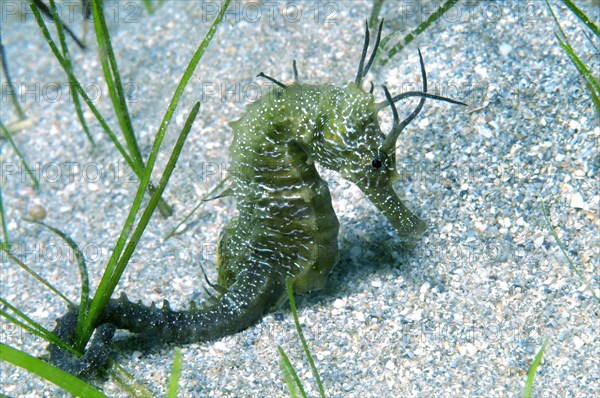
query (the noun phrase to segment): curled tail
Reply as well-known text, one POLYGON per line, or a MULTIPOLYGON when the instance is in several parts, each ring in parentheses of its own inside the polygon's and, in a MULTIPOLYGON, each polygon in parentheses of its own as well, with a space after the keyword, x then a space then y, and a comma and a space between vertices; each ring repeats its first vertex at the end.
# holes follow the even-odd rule
MULTIPOLYGON (((161 308, 130 302, 124 294, 118 299, 111 299, 106 307, 84 356, 77 358, 67 351, 53 344, 48 347, 51 363, 76 376, 85 378, 92 375, 106 364, 111 354, 111 344, 115 329, 122 329, 159 343, 172 343, 183 344, 194 342, 213 340, 243 330, 261 318, 275 303, 279 303, 285 295, 285 282, 279 275, 273 275, 272 270, 256 266, 244 269, 224 293, 208 306, 196 307, 192 302, 191 309, 182 311, 172 311, 166 300, 161 308)), ((58 319, 54 333, 65 342, 70 343, 74 341, 75 328, 77 321, 77 308, 71 308, 66 315, 58 319)))
POLYGON ((285 294, 285 281, 279 277, 275 277, 266 269, 258 267, 249 267, 240 272, 235 281, 225 292, 210 305, 206 307, 196 307, 193 303, 189 310, 183 311, 174 311, 169 308, 168 301, 164 303, 162 309, 155 306, 147 307, 140 303, 132 303, 123 296, 117 300, 111 300, 101 323, 109 323, 119 329, 123 329, 164 342, 175 342, 179 344, 216 339, 226 335, 234 333, 246 328, 259 319, 285 294))

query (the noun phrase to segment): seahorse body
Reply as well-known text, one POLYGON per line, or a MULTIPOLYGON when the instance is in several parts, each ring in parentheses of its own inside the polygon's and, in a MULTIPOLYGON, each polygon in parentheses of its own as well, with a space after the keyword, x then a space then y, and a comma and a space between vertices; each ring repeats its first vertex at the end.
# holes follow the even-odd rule
MULTIPOLYGON (((426 225, 405 207, 391 186, 398 177, 395 167, 395 147, 397 136, 408 122, 399 123, 392 99, 386 89, 387 103, 377 105, 372 94, 362 90, 362 80, 372 61, 364 68, 365 55, 368 42, 367 36, 357 79, 343 88, 327 85, 313 85, 296 82, 276 88, 255 103, 248 105, 246 113, 239 120, 229 123, 235 133, 231 149, 231 193, 237 201, 238 215, 222 230, 218 252, 218 272, 217 289, 221 294, 207 305, 184 311, 172 311, 166 302, 162 309, 131 302, 124 297, 110 300, 97 326, 113 325, 98 335, 109 343, 114 326, 152 339, 181 343, 214 339, 245 329, 286 298, 285 279, 291 278, 295 292, 302 293, 322 288, 338 258, 337 239, 339 224, 332 206, 329 189, 316 170, 315 162, 340 174, 357 185, 394 226, 400 236, 404 237, 422 234, 426 225), (392 108, 395 120, 392 132, 387 135, 381 131, 376 114, 388 103, 392 108)), ((72 373, 85 375, 107 358, 105 353, 99 354, 90 349, 83 359, 73 359, 56 346, 49 346, 52 361, 72 373)), ((58 324, 59 337, 72 340, 73 309, 58 324)), ((444 98, 419 92, 412 95, 421 97, 421 106, 426 96, 453 102, 444 98)), ((422 66, 425 92, 426 77, 422 66)), ((93 346, 102 347, 100 343, 91 342, 93 346)))

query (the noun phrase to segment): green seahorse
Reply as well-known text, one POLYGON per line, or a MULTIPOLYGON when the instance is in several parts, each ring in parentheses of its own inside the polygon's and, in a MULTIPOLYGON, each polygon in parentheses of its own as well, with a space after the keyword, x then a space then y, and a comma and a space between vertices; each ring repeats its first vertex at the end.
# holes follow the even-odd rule
MULTIPOLYGON (((172 311, 166 302, 161 308, 131 302, 125 297, 110 300, 98 323, 95 336, 83 357, 76 360, 58 346, 50 345, 51 362, 74 374, 86 377, 104 364, 110 354, 110 345, 115 329, 123 329, 158 341, 184 343, 215 339, 245 329, 286 299, 285 280, 291 278, 295 292, 302 293, 323 288, 331 270, 338 260, 338 223, 327 184, 318 174, 315 164, 339 172, 341 176, 357 185, 365 195, 387 218, 401 237, 419 236, 427 226, 406 208, 392 187, 398 176, 395 163, 395 146, 400 133, 418 115, 427 98, 456 103, 460 102, 427 93, 427 79, 422 57, 419 51, 423 84, 422 92, 410 92, 392 97, 384 85, 385 103, 376 103, 371 91, 363 90, 363 80, 374 60, 380 40, 382 27, 380 23, 373 51, 367 61, 369 34, 368 26, 356 79, 344 87, 300 83, 294 62, 294 82, 288 85, 260 73, 278 86, 255 103, 248 105, 246 112, 239 120, 229 123, 235 135, 231 147, 231 187, 227 190, 236 200, 239 215, 229 222, 221 234, 218 252, 218 296, 206 305, 179 311, 172 311), (399 120, 395 102, 413 96, 420 97, 419 105, 404 122, 399 120), (377 113, 390 106, 393 116, 393 128, 386 135, 380 130, 377 113)), ((73 341, 77 310, 72 308, 58 323, 55 333, 66 342, 73 341)))

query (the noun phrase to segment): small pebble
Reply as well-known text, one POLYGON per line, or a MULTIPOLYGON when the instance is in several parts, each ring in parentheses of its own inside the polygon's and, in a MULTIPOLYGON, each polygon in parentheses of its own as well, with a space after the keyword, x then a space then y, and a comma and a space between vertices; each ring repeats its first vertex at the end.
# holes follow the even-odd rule
POLYGON ((42 206, 38 204, 34 204, 29 208, 29 212, 28 212, 31 219, 35 221, 41 221, 45 219, 47 215, 46 210, 42 206))
POLYGON ((571 207, 576 208, 584 209, 586 205, 584 200, 582 196, 578 191, 571 196, 571 207))
POLYGON ((506 43, 502 43, 499 48, 499 51, 502 56, 506 56, 512 52, 513 48, 510 44, 506 43))

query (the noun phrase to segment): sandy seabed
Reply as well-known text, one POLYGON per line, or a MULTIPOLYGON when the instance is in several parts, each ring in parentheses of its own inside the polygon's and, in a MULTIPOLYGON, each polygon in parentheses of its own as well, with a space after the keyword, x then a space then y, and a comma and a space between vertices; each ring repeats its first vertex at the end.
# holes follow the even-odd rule
MULTIPOLYGON (((584 282, 572 271, 544 221, 540 206, 544 201, 551 223, 575 265, 599 296, 598 185, 600 127, 586 86, 556 41, 553 21, 544 2, 503 2, 461 3, 365 80, 374 82, 377 100, 383 100, 382 83, 394 93, 418 89, 420 82, 417 47, 423 52, 431 91, 467 102, 468 109, 431 100, 398 140, 397 159, 402 180, 395 186, 409 208, 429 223, 429 229, 411 250, 405 250, 389 224, 355 187, 334 173, 324 172, 340 222, 340 260, 323 291, 298 298, 299 315, 329 397, 519 397, 533 359, 546 337, 550 340, 536 378, 535 395, 542 397, 592 397, 600 394, 599 305, 584 282)), ((203 105, 164 197, 176 210, 168 220, 155 214, 117 290, 147 304, 167 298, 175 309, 204 297, 201 265, 213 281, 218 232, 236 212, 233 199, 207 202, 176 237, 163 242, 163 237, 226 173, 231 131, 226 122, 240 118, 246 105, 268 91, 270 84, 255 77, 260 70, 284 82, 292 81, 292 59, 297 60, 301 81, 342 85, 354 79, 362 46, 364 23, 372 8, 368 1, 247 1, 234 3, 185 91, 157 162, 160 171, 194 101, 203 105)), ((46 222, 65 231, 85 250, 92 285, 96 287, 134 196, 137 182, 88 109, 84 112, 97 146, 92 149, 75 114, 66 78, 35 24, 25 2, 4 0, 2 6, 2 38, 21 105, 33 124, 13 137, 40 180, 40 190, 34 190, 7 141, 0 141, 2 158, 2 196, 9 236, 19 257, 73 300, 78 300, 80 277, 69 246, 47 231, 23 220, 39 205, 47 212, 46 222)), ((147 156, 160 121, 183 71, 216 14, 218 2, 168 1, 149 16, 140 2, 106 2, 105 11, 142 153, 147 156)), ((312 397, 317 393, 287 306, 244 331, 215 342, 184 345, 181 396, 234 397, 287 397, 276 346, 283 346, 312 397)), ((66 309, 64 303, 2 255, 0 295, 49 329, 66 309)), ((158 395, 164 395, 173 355, 173 345, 144 350, 125 350, 117 362, 158 395)), ((69 43, 77 74, 109 124, 117 129, 90 26, 88 51, 69 43)), ((380 14, 385 17, 384 35, 397 31, 400 39, 430 15, 440 2, 386 1, 380 14)), ((0 391, 10 396, 62 396, 55 386, 2 362, 0 391)), ((592 70, 599 70, 598 41, 586 38, 582 24, 553 3, 572 45, 592 70)), ((2 320, 2 342, 42 356, 45 344, 2 320)), ((2 123, 15 122, 16 115, 2 80, 2 123)), ((82 16, 62 2, 59 6, 76 33, 82 31, 82 16)), ((100 385, 109 396, 127 395, 111 380, 100 385)), ((416 104, 417 100, 399 103, 399 111, 406 117, 416 104)), ((598 21, 599 8, 581 1, 591 19, 598 21)), ((390 128, 390 111, 380 113, 384 131, 390 128)))

